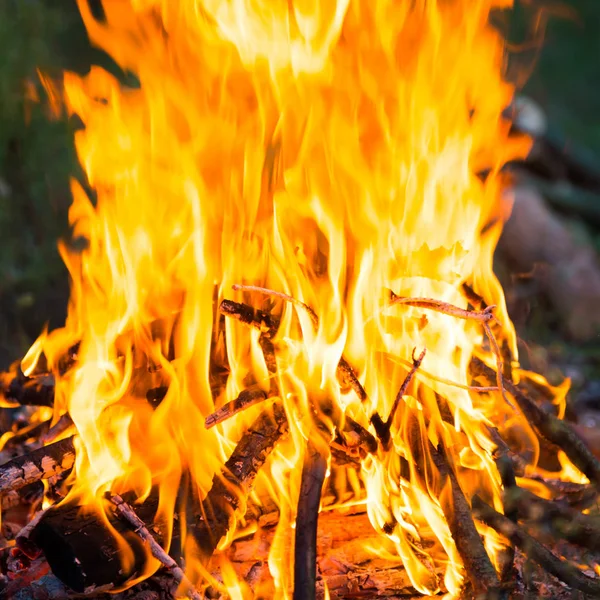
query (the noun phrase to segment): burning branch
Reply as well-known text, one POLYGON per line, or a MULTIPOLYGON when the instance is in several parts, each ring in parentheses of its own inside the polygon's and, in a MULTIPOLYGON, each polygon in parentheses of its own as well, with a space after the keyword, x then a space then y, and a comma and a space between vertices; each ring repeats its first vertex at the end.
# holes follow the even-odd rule
POLYGON ((449 462, 443 447, 440 445, 437 449, 430 447, 432 458, 441 475, 450 482, 452 503, 440 502, 451 533, 464 566, 466 573, 475 593, 476 598, 499 598, 501 588, 497 574, 487 554, 480 535, 475 526, 471 510, 452 467, 449 462))
POLYGON ((567 561, 556 556, 543 545, 504 515, 496 511, 477 496, 473 497, 473 509, 477 518, 504 536, 513 544, 523 550, 530 559, 538 564, 549 573, 570 586, 584 593, 597 598, 600 594, 600 579, 592 578, 583 573, 576 567, 567 561))
POLYGON ((317 529, 323 484, 327 469, 327 457, 320 447, 325 443, 317 444, 309 441, 306 448, 301 483, 296 522, 295 536, 294 591, 293 600, 314 600, 316 596, 317 529))
MULTIPOLYGON (((539 435, 563 450, 578 469, 587 476, 589 480, 596 485, 600 485, 600 462, 589 449, 585 443, 566 421, 559 419, 554 415, 544 411, 520 389, 510 381, 505 381, 506 389, 513 397, 529 422, 539 435)), ((473 373, 481 374, 489 380, 494 380, 497 376, 496 372, 475 356, 472 361, 473 373)))
POLYGON ((426 353, 426 348, 422 351, 418 358, 415 358, 415 348, 412 355, 412 366, 409 372, 405 378, 397 394, 390 412, 386 421, 384 422, 378 413, 372 414, 371 421, 375 429, 384 449, 389 449, 391 438, 390 432, 396 413, 405 394, 416 372, 419 368, 426 353))
POLYGON ((165 552, 152 535, 144 523, 130 506, 118 495, 110 496, 110 501, 116 506, 118 513, 130 523, 134 529, 136 534, 148 545, 153 556, 164 566, 170 571, 178 585, 183 584, 186 596, 193 600, 202 600, 203 596, 197 591, 176 562, 165 552))

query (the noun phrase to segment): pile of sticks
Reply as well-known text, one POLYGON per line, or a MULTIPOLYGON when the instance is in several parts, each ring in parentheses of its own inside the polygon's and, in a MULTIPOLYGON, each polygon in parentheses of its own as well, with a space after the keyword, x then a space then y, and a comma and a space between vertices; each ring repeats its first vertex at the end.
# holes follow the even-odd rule
MULTIPOLYGON (((154 492, 141 504, 133 495, 108 495, 105 500, 108 524, 94 513, 82 513, 78 504, 57 501, 65 497, 67 477, 75 464, 75 427, 66 413, 50 428, 50 421, 24 425, 5 445, 3 452, 21 453, 0 465, 0 496, 2 500, 4 544, 0 598, 65 598, 76 596, 102 597, 109 590, 111 599, 208 598, 227 597, 213 557, 241 506, 249 506, 243 520, 255 524, 254 534, 235 540, 225 552, 240 578, 262 598, 275 593, 267 562, 277 511, 247 503, 257 473, 288 430, 288 417, 277 387, 276 337, 281 318, 246 304, 223 299, 219 306, 220 318, 235 319, 259 332, 259 341, 272 382, 268 393, 254 384, 205 419, 208 429, 261 402, 265 407, 244 435, 214 481, 208 495, 190 509, 184 482, 180 496, 186 504, 186 523, 175 522, 168 553, 163 549, 166 526, 157 515, 159 498, 154 492), (183 529, 195 542, 206 571, 206 584, 196 588, 184 575, 183 529), (132 550, 135 563, 125 572, 119 546, 111 529, 126 539, 132 550), (145 571, 153 559, 163 566, 153 576, 121 592, 114 592, 145 571), (16 506, 23 526, 7 531, 7 525, 16 506), (42 496, 55 503, 42 510, 42 496)), ((600 480, 600 463, 568 423, 542 408, 524 386, 513 383, 505 350, 495 341, 493 306, 467 310, 426 298, 405 298, 391 295, 391 303, 408 305, 482 323, 495 369, 476 356, 471 361, 472 390, 498 393, 524 415, 545 449, 552 454, 561 450, 589 480, 589 485, 541 477, 497 429, 488 430, 496 448, 494 459, 503 488, 503 512, 496 510, 484 495, 466 496, 460 484, 459 470, 442 442, 436 447, 418 429, 407 443, 414 447, 415 466, 402 470, 405 479, 424 477, 425 463, 436 470, 440 488, 450 488, 451 501, 439 501, 465 571, 464 598, 493 599, 516 597, 529 585, 540 591, 540 578, 553 590, 548 597, 559 598, 565 591, 553 578, 591 598, 600 598, 600 577, 581 568, 583 558, 600 561, 600 519, 586 510, 596 502, 600 480), (495 529, 507 543, 495 567, 485 549, 477 523, 495 529), (544 489, 549 500, 529 490, 544 489), (530 576, 532 563, 539 565, 536 577, 530 576)), ((316 423, 325 414, 330 425, 317 426, 306 444, 293 545, 294 549, 293 598, 299 600, 323 597, 326 591, 333 598, 376 597, 419 597, 402 565, 368 555, 368 540, 380 536, 368 522, 364 502, 351 506, 335 501, 336 510, 327 510, 329 491, 325 485, 327 466, 359 470, 366 456, 381 457, 391 452, 395 416, 425 357, 425 351, 415 355, 388 415, 373 414, 365 425, 345 416, 335 404, 313 406, 316 423)), ((2 377, 2 394, 13 407, 53 406, 53 374, 41 370, 27 376, 20 369, 2 377)), ((365 402, 369 397, 349 362, 343 356, 337 368, 338 384, 365 402)), ((283 294, 250 286, 235 286, 239 290, 273 295, 305 309, 316 329, 318 316, 307 306, 283 294)), ((455 420, 443 398, 438 395, 441 418, 452 427, 455 420)), ((152 405, 159 404, 166 390, 156 387, 146 395, 152 405)), ((66 371, 78 362, 75 345, 60 368, 66 371)), ((441 593, 445 587, 435 569, 430 569, 441 593)), ((398 524, 392 521, 383 531, 390 534, 398 524)))

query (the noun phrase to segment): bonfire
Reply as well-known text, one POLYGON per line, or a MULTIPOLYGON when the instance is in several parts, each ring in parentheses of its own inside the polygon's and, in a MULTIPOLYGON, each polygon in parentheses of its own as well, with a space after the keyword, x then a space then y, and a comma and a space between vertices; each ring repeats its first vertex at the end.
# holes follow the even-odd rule
POLYGON ((27 425, 3 437, 5 448, 20 448, 21 455, 0 466, 0 488, 4 509, 30 498, 26 523, 7 544, 4 597, 97 597, 108 591, 112 598, 320 598, 429 597, 495 599, 518 597, 532 563, 548 574, 547 598, 572 589, 600 598, 600 569, 592 551, 598 551, 600 527, 587 509, 596 501, 600 463, 563 418, 568 384, 556 387, 519 366, 515 333, 491 262, 510 205, 504 164, 527 156, 530 140, 513 132, 507 114, 515 89, 503 79, 506 48, 491 22, 512 0, 245 0, 103 0, 101 13, 78 1, 91 42, 110 55, 128 78, 95 67, 85 77, 66 72, 60 84, 43 77, 53 98, 83 123, 75 140, 86 181, 73 181, 70 217, 73 239, 59 244, 73 283, 66 326, 41 334, 25 357, 3 376, 4 406, 30 406, 27 425), (567 553, 564 542, 591 550, 567 553))

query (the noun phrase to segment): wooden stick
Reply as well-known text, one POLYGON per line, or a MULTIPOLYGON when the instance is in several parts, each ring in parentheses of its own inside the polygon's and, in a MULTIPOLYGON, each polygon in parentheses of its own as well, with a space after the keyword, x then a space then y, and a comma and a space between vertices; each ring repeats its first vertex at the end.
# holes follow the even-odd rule
MULTIPOLYGON (((587 476, 590 481, 596 485, 600 485, 600 462, 593 454, 582 439, 566 421, 558 419, 555 415, 544 411, 519 388, 513 383, 509 381, 504 381, 505 388, 513 397, 529 422, 539 435, 562 449, 579 470, 587 476)), ((489 380, 496 379, 496 373, 477 357, 473 357, 472 364, 474 372, 483 374, 489 380)))
POLYGON ((257 386, 252 386, 242 391, 234 400, 228 402, 211 414, 205 418, 205 428, 209 429, 248 408, 266 400, 269 395, 257 386))
POLYGON ((582 513, 578 510, 559 502, 544 499, 529 491, 515 486, 514 488, 507 492, 507 505, 511 506, 520 518, 537 524, 548 525, 559 539, 564 539, 573 544, 596 551, 600 550, 600 518, 582 513))
POLYGON ((371 421, 381 442, 384 449, 389 449, 391 438, 390 434, 393 421, 401 401, 407 390, 426 353, 426 348, 422 351, 418 358, 415 358, 416 347, 412 354, 412 366, 409 372, 405 378, 397 394, 390 412, 386 421, 383 421, 377 412, 371 417, 371 421))
POLYGON ((131 524, 138 535, 149 547, 152 554, 157 560, 171 572, 178 585, 183 584, 185 589, 185 593, 187 597, 193 600, 202 600, 203 596, 198 592, 179 566, 173 558, 168 555, 152 535, 144 523, 130 506, 118 495, 112 495, 109 500, 117 507, 117 512, 131 524))
POLYGON ((509 519, 491 507, 478 497, 474 496, 472 502, 474 512, 476 517, 505 537, 516 546, 520 547, 529 559, 535 562, 549 573, 573 588, 593 597, 600 597, 600 579, 590 577, 583 573, 575 566, 563 559, 556 556, 538 541, 509 519))
MULTIPOLYGON (((493 429, 495 435, 491 437, 496 441, 498 438, 502 443, 497 445, 497 449, 494 453, 494 460, 500 476, 503 488, 503 496, 505 516, 515 523, 518 521, 518 511, 511 498, 511 494, 517 487, 516 479, 513 464, 513 458, 508 447, 504 442, 496 429, 493 429)), ((515 550, 513 545, 511 543, 503 549, 499 556, 500 572, 500 582, 509 584, 515 580, 514 573, 514 564, 515 550)))
POLYGON ((410 297, 399 296, 390 290, 391 304, 403 304, 408 306, 433 310, 451 316, 467 320, 475 320, 485 322, 496 320, 493 311, 497 306, 491 305, 482 310, 467 310, 445 302, 430 298, 410 297))
POLYGON ((287 430, 287 421, 285 412, 281 403, 276 402, 271 409, 264 410, 250 427, 225 464, 221 474, 214 478, 212 487, 203 503, 204 514, 197 519, 192 531, 204 559, 209 560, 219 542, 229 529, 232 515, 239 506, 242 498, 246 498, 250 492, 257 473, 277 442, 287 430))
POLYGON ((0 387, 0 392, 8 401, 13 401, 22 406, 53 406, 54 402, 55 380, 53 375, 45 373, 31 377, 27 377, 20 371, 7 383, 3 383, 0 387))
POLYGON ((451 486, 452 504, 442 503, 442 508, 451 533, 464 566, 468 578, 475 592, 476 597, 490 598, 500 596, 501 588, 498 576, 486 551, 480 535, 475 526, 471 510, 453 470, 449 463, 442 445, 437 448, 430 447, 433 460, 441 475, 448 478, 451 486))
POLYGON ((75 461, 75 451, 73 443, 74 436, 37 449, 27 454, 11 460, 0 466, 0 494, 19 489, 31 483, 57 475, 72 468, 75 461))
POLYGON ((327 469, 327 458, 317 445, 310 441, 307 445, 303 468, 296 521, 295 540, 294 587, 293 600, 315 600, 316 594, 317 528, 322 489, 327 469))

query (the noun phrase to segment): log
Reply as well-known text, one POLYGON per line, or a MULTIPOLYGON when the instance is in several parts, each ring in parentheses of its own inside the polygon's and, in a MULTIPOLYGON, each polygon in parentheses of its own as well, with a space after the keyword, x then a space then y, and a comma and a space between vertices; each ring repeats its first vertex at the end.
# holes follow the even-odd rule
MULTIPOLYGON (((85 512, 84 508, 75 503, 66 503, 49 509, 29 536, 30 541, 42 550, 54 574, 68 587, 80 593, 105 586, 115 587, 142 573, 148 559, 143 542, 131 528, 129 523, 119 518, 114 505, 107 499, 103 507, 111 527, 126 540, 133 553, 133 563, 126 572, 122 564, 122 549, 102 518, 96 513, 85 512)), ((211 489, 201 506, 200 512, 187 522, 188 534, 194 537, 204 561, 208 561, 218 543, 227 531, 241 498, 248 495, 256 475, 276 443, 286 430, 287 422, 283 408, 277 404, 269 411, 264 411, 246 432, 219 474, 214 477, 211 489)), ((133 507, 140 519, 149 526, 154 523, 153 531, 161 544, 160 533, 165 524, 154 522, 159 500, 158 494, 153 493, 142 503, 135 504, 127 494, 122 495, 133 507)), ((175 520, 170 554, 179 562, 181 558, 179 551, 181 544, 178 520, 175 520)))
POLYGON ((13 401, 22 406, 53 406, 54 402, 54 398, 55 380, 53 375, 46 373, 32 377, 25 376, 19 368, 16 375, 8 383, 4 383, 0 389, 0 391, 7 400, 13 401))
POLYGON ((19 489, 29 484, 58 475, 72 468, 75 460, 75 451, 73 443, 73 436, 37 449, 27 454, 13 459, 0 466, 0 494, 19 489))
MULTIPOLYGON (((301 479, 301 483, 296 522, 295 535, 294 588, 293 600, 314 600, 316 592, 317 530, 322 489, 327 469, 327 457, 322 449, 316 444, 309 441, 306 448, 301 479)), ((325 446, 322 441, 321 446, 325 446)))

